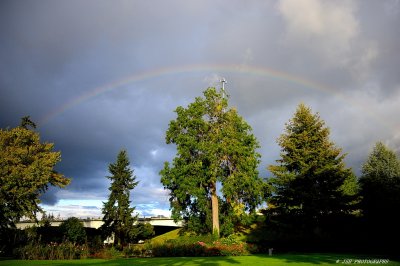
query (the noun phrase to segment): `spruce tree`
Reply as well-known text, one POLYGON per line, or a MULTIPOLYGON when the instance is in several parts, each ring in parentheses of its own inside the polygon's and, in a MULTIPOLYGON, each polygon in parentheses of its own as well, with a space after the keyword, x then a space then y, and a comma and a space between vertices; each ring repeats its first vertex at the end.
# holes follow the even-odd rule
POLYGON ((400 204, 400 162, 394 151, 390 149, 382 143, 378 142, 373 149, 362 168, 362 175, 360 179, 362 201, 361 202, 361 207, 364 220, 366 223, 366 233, 373 244, 378 243, 380 247, 384 246, 391 246, 387 243, 392 243, 400 238, 400 231, 398 226, 399 222, 398 216, 396 211, 400 204))
POLYGON ((109 188, 110 194, 107 202, 103 203, 103 207, 102 211, 104 215, 103 219, 104 223, 101 228, 107 238, 113 234, 114 234, 114 245, 123 246, 135 237, 136 231, 133 223, 137 220, 137 215, 133 217, 133 212, 136 208, 130 206, 130 192, 137 186, 136 177, 130 167, 130 163, 126 151, 123 150, 119 152, 116 162, 109 165, 109 171, 111 175, 106 177, 111 180, 111 184, 109 188))
POLYGON ((291 224, 297 231, 301 226, 304 234, 316 231, 327 218, 349 213, 354 206, 357 190, 357 186, 355 177, 351 170, 345 166, 344 161, 345 156, 342 152, 329 138, 330 131, 318 114, 313 114, 310 108, 300 103, 293 117, 286 125, 285 133, 280 136, 277 141, 281 148, 280 158, 275 165, 271 165, 267 168, 274 175, 270 180, 272 195, 268 202, 270 215, 281 222, 287 224, 289 229, 291 224))

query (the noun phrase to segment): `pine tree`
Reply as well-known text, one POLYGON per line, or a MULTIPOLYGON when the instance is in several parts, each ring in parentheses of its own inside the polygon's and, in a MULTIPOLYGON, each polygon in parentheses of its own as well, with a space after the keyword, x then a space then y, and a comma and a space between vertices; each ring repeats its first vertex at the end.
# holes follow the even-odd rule
POLYGON ((272 165, 268 168, 273 175, 270 181, 273 193, 269 200, 270 212, 283 221, 289 223, 296 223, 300 226, 304 226, 305 231, 309 230, 313 231, 325 218, 350 213, 355 202, 355 196, 357 192, 357 186, 355 177, 351 170, 345 167, 344 160, 345 155, 341 153, 341 149, 337 147, 329 139, 329 129, 317 114, 313 114, 310 108, 300 103, 293 117, 286 125, 285 133, 278 138, 278 143, 281 147, 281 159, 277 160, 278 165, 272 165))
POLYGON ((362 201, 361 202, 361 207, 364 218, 367 224, 367 230, 372 239, 378 243, 391 243, 400 237, 400 231, 398 227, 398 220, 397 209, 400 204, 400 162, 395 152, 390 149, 382 143, 378 142, 376 144, 362 168, 362 175, 360 179, 362 201))
POLYGON ((185 219, 187 228, 198 233, 208 233, 212 232, 218 235, 221 231, 225 234, 232 230, 231 223, 225 222, 220 229, 220 220, 228 221, 248 211, 252 212, 262 201, 263 182, 258 176, 257 168, 260 155, 255 151, 259 146, 257 141, 251 133, 251 128, 237 113, 235 109, 229 109, 227 99, 213 88, 208 88, 204 93, 204 98, 197 97, 187 108, 180 107, 176 108, 177 118, 171 121, 166 136, 166 142, 177 144, 177 154, 171 166, 167 161, 161 173, 161 181, 166 189, 170 190, 170 198, 172 214, 175 219, 185 219), (217 183, 222 185, 220 199, 218 195, 217 183), (219 218, 220 210, 225 210, 223 219, 219 218))
POLYGON ((130 168, 130 164, 126 150, 121 150, 118 155, 117 160, 114 164, 109 164, 109 171, 112 175, 106 177, 111 180, 110 194, 107 202, 103 203, 103 207, 102 211, 104 215, 103 219, 104 223, 101 229, 107 237, 114 234, 114 244, 119 246, 124 245, 134 238, 136 233, 134 223, 137 219, 137 216, 132 215, 135 208, 130 206, 130 191, 134 189, 139 182, 135 182, 136 178, 133 174, 133 172, 130 168))

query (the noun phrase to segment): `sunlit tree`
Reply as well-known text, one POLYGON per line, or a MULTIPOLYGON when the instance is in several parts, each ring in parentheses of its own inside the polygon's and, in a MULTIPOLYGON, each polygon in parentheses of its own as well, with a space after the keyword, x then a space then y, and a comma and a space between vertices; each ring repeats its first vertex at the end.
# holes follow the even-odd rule
POLYGON ((176 108, 177 118, 170 122, 166 135, 167 144, 175 144, 177 148, 177 153, 172 163, 166 162, 161 173, 161 181, 165 188, 170 191, 170 199, 172 214, 175 219, 184 219, 188 228, 198 233, 208 233, 212 232, 219 235, 220 231, 220 210, 224 211, 224 218, 227 222, 230 216, 238 216, 248 212, 253 212, 257 205, 261 204, 263 193, 263 181, 259 178, 257 168, 260 156, 256 150, 259 146, 257 140, 251 132, 251 127, 240 117, 235 109, 228 107, 228 101, 222 92, 218 92, 213 88, 209 88, 204 93, 204 98, 198 97, 187 108, 181 107, 176 108), (219 199, 218 195, 218 185, 222 186, 219 199))
POLYGON ((54 150, 54 144, 51 143, 41 142, 39 133, 34 131, 35 125, 28 117, 24 117, 20 126, 10 129, 0 129, 0 229, 15 225, 22 217, 27 217, 32 219, 36 219, 36 214, 43 211, 39 205, 41 195, 46 192, 49 186, 64 187, 69 184, 70 180, 60 173, 56 172, 54 168, 57 163, 61 161, 61 153, 54 150))

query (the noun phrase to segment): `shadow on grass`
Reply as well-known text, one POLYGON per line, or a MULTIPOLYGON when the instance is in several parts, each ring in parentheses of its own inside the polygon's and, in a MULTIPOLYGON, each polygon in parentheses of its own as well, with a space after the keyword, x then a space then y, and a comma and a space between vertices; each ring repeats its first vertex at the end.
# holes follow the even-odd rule
POLYGON ((362 265, 381 264, 386 265, 400 265, 400 261, 391 259, 387 257, 380 255, 345 254, 327 253, 285 253, 281 254, 276 254, 272 256, 264 255, 252 255, 261 259, 259 260, 265 259, 269 265, 283 265, 285 264, 302 265, 349 265, 353 264, 362 265), (364 263, 361 261, 367 261, 364 263), (376 261, 382 261, 379 263, 376 261))
POLYGON ((13 260, 9 260, 7 264, 3 264, 7 261, 0 261, 0 266, 7 265, 12 266, 16 265, 35 266, 40 265, 63 266, 67 265, 70 266, 80 266, 84 265, 91 266, 126 266, 130 265, 151 266, 170 266, 168 265, 177 266, 203 265, 210 266, 229 265, 242 264, 233 257, 163 257, 161 258, 143 258, 121 259, 100 260, 98 259, 72 260, 55 260, 29 261, 13 260))
MULTIPOLYGON (((329 253, 288 253, 286 254, 274 254, 273 256, 263 255, 257 255, 233 257, 172 257, 117 259, 106 260, 94 259, 77 260, 29 261, 14 260, 4 261, 0 261, 0 266, 6 265, 9 266, 17 266, 21 265, 26 266, 50 265, 55 266, 80 266, 84 265, 91 266, 129 266, 133 265, 146 266, 195 266, 199 265, 214 266, 243 265, 250 265, 254 266, 261 265, 275 266, 286 265, 301 265, 305 266, 316 265, 349 265, 353 264, 362 265, 373 265, 370 263, 355 263, 356 259, 360 260, 367 259, 387 259, 383 257, 371 255, 341 254, 329 253), (349 260, 353 260, 349 264, 349 260)), ((389 263, 379 263, 386 265, 400 265, 400 261, 391 259, 389 263)))
POLYGON ((349 257, 345 255, 341 254, 329 254, 311 253, 313 254, 302 253, 296 254, 298 253, 290 253, 286 254, 278 254, 268 257, 274 260, 280 260, 281 262, 288 263, 293 263, 298 264, 302 263, 307 264, 335 264, 349 257))
POLYGON ((164 257, 162 258, 157 258, 135 259, 125 259, 112 261, 108 261, 103 264, 93 264, 100 266, 102 265, 107 266, 123 266, 130 265, 153 266, 167 266, 171 265, 174 266, 197 265, 215 266, 224 265, 228 265, 241 264, 233 257, 164 257))

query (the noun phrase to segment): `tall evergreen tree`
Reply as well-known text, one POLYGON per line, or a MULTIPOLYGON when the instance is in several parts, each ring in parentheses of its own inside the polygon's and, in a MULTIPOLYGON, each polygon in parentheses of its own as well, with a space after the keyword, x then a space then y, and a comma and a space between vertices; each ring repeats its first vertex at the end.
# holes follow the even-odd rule
POLYGON ((374 147, 365 163, 363 164, 361 181, 365 181, 369 180, 372 182, 376 181, 381 183, 385 183, 386 181, 400 177, 400 161, 397 156, 396 153, 381 142, 377 142, 374 147))
POLYGON ((285 133, 278 138, 278 143, 281 147, 281 159, 277 160, 278 165, 272 165, 268 168, 273 175, 270 181, 273 193, 269 201, 271 213, 289 223, 300 223, 295 226, 304 226, 304 231, 314 231, 321 223, 324 218, 347 213, 352 209, 357 189, 356 179, 350 168, 345 168, 344 159, 345 155, 341 153, 341 149, 337 147, 329 139, 329 129, 317 114, 313 114, 310 108, 300 103, 293 117, 286 125, 285 133))
POLYGON ((219 213, 223 209, 225 222, 222 226, 221 231, 231 230, 225 227, 235 216, 242 215, 247 211, 253 212, 262 199, 263 181, 259 178, 257 169, 260 155, 255 151, 259 146, 257 141, 251 133, 251 127, 238 115, 236 110, 228 107, 227 97, 213 88, 208 88, 204 93, 204 98, 197 97, 187 108, 180 107, 176 108, 177 118, 170 122, 166 135, 167 144, 173 143, 177 145, 177 154, 171 166, 167 161, 161 173, 161 181, 166 189, 170 189, 170 198, 172 214, 175 219, 184 219, 188 228, 199 233, 220 233, 220 220, 219 213), (221 196, 218 200, 218 193, 217 184, 222 184, 221 196))
POLYGON ((382 246, 383 243, 391 243, 400 237, 400 231, 398 226, 399 222, 397 210, 400 204, 400 162, 395 152, 391 150, 381 142, 376 143, 376 144, 362 168, 362 175, 360 179, 362 201, 361 202, 361 207, 367 226, 368 235, 375 242, 382 246))
POLYGON ((109 165, 109 171, 112 175, 106 177, 111 180, 111 185, 109 188, 110 194, 107 202, 103 203, 103 207, 102 211, 104 215, 103 219, 104 223, 101 229, 107 237, 114 234, 114 244, 119 246, 124 245, 134 238, 136 231, 133 223, 137 220, 137 216, 133 216, 133 212, 135 208, 130 206, 130 191, 137 186, 136 178, 133 174, 133 172, 130 168, 130 163, 126 151, 124 150, 119 152, 116 162, 109 165))

